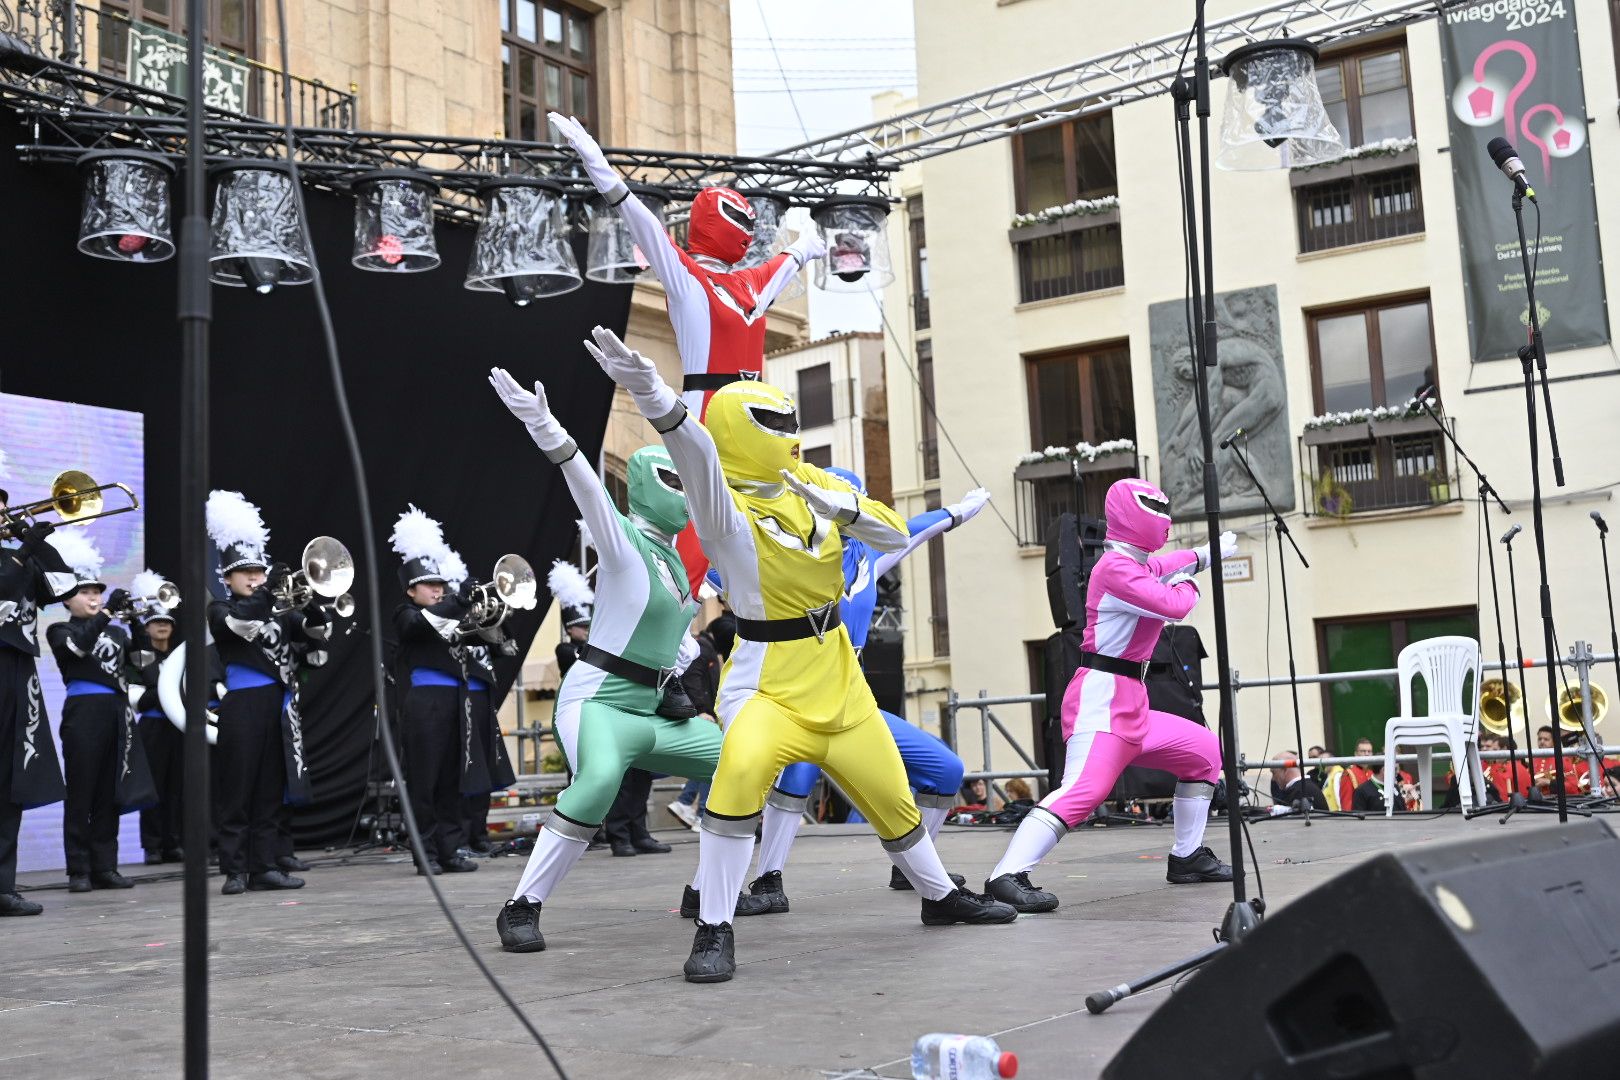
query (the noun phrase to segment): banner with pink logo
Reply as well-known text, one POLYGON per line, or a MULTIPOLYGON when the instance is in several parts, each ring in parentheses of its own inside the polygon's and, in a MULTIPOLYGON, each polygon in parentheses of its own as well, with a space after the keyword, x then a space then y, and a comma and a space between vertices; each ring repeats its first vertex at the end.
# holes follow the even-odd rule
MULTIPOLYGON (((1512 186, 1492 162, 1486 148, 1492 138, 1503 137, 1517 149, 1539 202, 1542 240, 1536 258, 1536 299, 1548 353, 1605 344, 1610 337, 1602 275, 1592 167, 1587 144, 1586 108, 1573 0, 1482 0, 1446 11, 1442 27, 1443 70, 1449 94, 1449 129, 1472 360, 1511 358, 1528 339, 1527 293, 1511 205, 1512 186)), ((1525 202, 1526 238, 1535 245, 1537 208, 1525 202)))

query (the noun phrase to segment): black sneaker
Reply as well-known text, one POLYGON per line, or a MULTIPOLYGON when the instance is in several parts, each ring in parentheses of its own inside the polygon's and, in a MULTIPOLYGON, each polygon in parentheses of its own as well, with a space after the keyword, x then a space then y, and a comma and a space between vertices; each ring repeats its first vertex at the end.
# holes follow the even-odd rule
POLYGON ((228 874, 221 890, 222 895, 238 895, 246 892, 248 875, 244 874, 228 874))
POLYGON ((749 894, 753 897, 766 899, 768 906, 763 910, 749 914, 778 913, 787 913, 790 909, 789 900, 784 893, 781 870, 764 873, 749 885, 749 894))
POLYGON ((305 872, 312 869, 311 864, 295 856, 281 856, 276 859, 277 868, 286 873, 305 872))
POLYGON ((156 865, 161 865, 164 861, 163 853, 159 850, 150 849, 145 851, 144 856, 144 864, 149 866, 156 865))
POLYGON ((1014 921, 1018 913, 1012 906, 958 888, 940 900, 923 899, 921 918, 924 925, 939 926, 958 923, 977 924, 1002 924, 1014 921))
POLYGON ((265 872, 252 874, 248 877, 247 888, 252 891, 263 891, 286 890, 302 888, 305 883, 303 879, 291 876, 279 870, 273 870, 265 872))
POLYGON ((467 847, 474 855, 483 856, 489 855, 492 852, 493 848, 490 842, 487 838, 481 838, 469 841, 467 847))
MULTIPOLYGON (((438 861, 432 861, 427 864, 427 872, 437 877, 441 872, 441 867, 438 861)), ((423 876, 424 872, 422 865, 416 866, 416 872, 418 876, 423 876)))
POLYGON ((1053 894, 1031 884, 1028 871, 1013 874, 1004 874, 985 883, 985 893, 991 898, 1011 906, 1019 913, 1040 913, 1049 912, 1059 907, 1059 899, 1053 894))
POLYGON ((544 951, 546 944, 537 924, 542 905, 538 902, 530 902, 525 899, 513 899, 506 902, 497 918, 497 928, 504 950, 516 953, 526 953, 544 951))
POLYGON ((699 919, 691 953, 683 968, 686 981, 696 983, 709 983, 729 981, 733 978, 736 967, 734 956, 734 933, 730 922, 713 925, 699 919))
POLYGON ((15 892, 0 893, 0 917, 17 916, 32 916, 41 914, 44 909, 42 905, 25 899, 15 892))
POLYGON ((440 867, 443 873, 464 873, 477 871, 479 867, 477 862, 469 858, 459 855, 451 860, 441 860, 440 867))
MULTIPOLYGON (((744 893, 739 895, 734 911, 735 916, 744 917, 771 913, 773 909, 770 897, 744 893)), ((688 885, 684 887, 679 911, 680 917, 687 919, 697 919, 700 912, 700 892, 688 885)))
MULTIPOLYGON (((892 866, 888 887, 897 891, 915 891, 913 886, 898 866, 892 866)), ((953 884, 959 888, 964 887, 967 879, 962 875, 948 872, 948 877, 952 880, 953 884)))
POLYGON ((1167 882, 1175 884, 1231 882, 1232 870, 1230 866, 1221 862, 1208 846, 1197 848, 1190 856, 1180 857, 1173 854, 1169 856, 1166 878, 1167 882))
POLYGON ((129 889, 134 887, 135 881, 125 877, 115 870, 93 872, 90 876, 90 883, 93 889, 129 889))
POLYGON ((91 891, 92 887, 88 874, 70 874, 68 878, 68 892, 73 893, 86 893, 91 891))
POLYGON ((162 853, 162 861, 165 863, 184 863, 184 852, 182 848, 173 848, 171 849, 165 849, 162 853))

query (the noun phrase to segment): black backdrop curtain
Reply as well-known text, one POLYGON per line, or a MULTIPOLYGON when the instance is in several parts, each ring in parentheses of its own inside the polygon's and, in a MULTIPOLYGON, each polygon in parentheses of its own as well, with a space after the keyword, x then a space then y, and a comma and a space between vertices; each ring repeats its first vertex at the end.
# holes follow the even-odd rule
MULTIPOLYGON (((264 511, 274 558, 294 565, 309 538, 329 533, 347 544, 357 559, 378 558, 384 622, 401 597, 388 537, 397 514, 411 501, 444 523, 447 538, 465 557, 475 580, 485 581, 496 558, 512 550, 531 560, 541 578, 541 606, 513 620, 512 630, 526 650, 549 603, 543 580, 553 558, 565 558, 575 535, 576 511, 566 486, 486 385, 488 368, 505 365, 522 382, 544 379, 553 408, 587 455, 597 455, 608 418, 613 387, 578 344, 595 324, 625 331, 631 289, 587 282, 581 290, 517 310, 498 294, 470 292, 461 286, 474 235, 470 228, 439 227, 440 268, 399 277, 357 270, 350 265, 353 209, 348 197, 310 192, 308 206, 338 335, 347 389, 364 456, 380 551, 362 551, 352 475, 342 438, 310 286, 283 288, 268 296, 228 287, 213 288, 211 486, 239 490, 264 511)), ((0 234, 0 299, 5 311, 0 391, 136 411, 145 414, 146 477, 98 477, 130 483, 144 503, 148 565, 170 577, 178 577, 178 405, 180 349, 176 307, 177 259, 153 266, 119 264, 80 255, 75 249, 81 185, 73 167, 22 163, 12 148, 28 138, 10 113, 0 117, 0 190, 5 193, 5 226, 0 234)), ((295 817, 301 843, 343 839, 362 797, 373 730, 365 613, 357 578, 357 624, 305 686, 306 745, 315 796, 295 817)), ((498 660, 501 696, 510 686, 521 658, 498 660)), ((173 195, 176 223, 183 202, 178 182, 173 195)))

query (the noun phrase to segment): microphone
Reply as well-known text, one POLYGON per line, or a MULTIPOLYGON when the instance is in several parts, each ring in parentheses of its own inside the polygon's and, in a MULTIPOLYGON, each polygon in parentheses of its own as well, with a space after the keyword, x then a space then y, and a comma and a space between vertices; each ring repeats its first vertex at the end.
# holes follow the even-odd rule
POLYGON ((1527 180, 1525 167, 1514 148, 1506 139, 1499 136, 1491 140, 1487 145, 1487 150, 1493 162, 1515 185, 1516 189, 1525 193, 1532 202, 1536 202, 1536 195, 1527 180))
POLYGON ((1405 407, 1406 413, 1413 414, 1423 410, 1423 405, 1429 397, 1434 396, 1437 388, 1435 382, 1429 382, 1420 387, 1408 401, 1405 407))
POLYGON ((1589 512, 1590 517, 1600 530, 1600 534, 1605 535, 1608 531, 1608 527, 1602 515, 1596 509, 1589 512))
POLYGON ((1235 430, 1219 443, 1219 449, 1224 450, 1229 448, 1234 441, 1241 437, 1246 437, 1247 434, 1246 429, 1240 427, 1235 430))
POLYGON ((1505 544, 1509 544, 1516 535, 1522 531, 1522 525, 1515 524, 1501 537, 1499 542, 1505 544))

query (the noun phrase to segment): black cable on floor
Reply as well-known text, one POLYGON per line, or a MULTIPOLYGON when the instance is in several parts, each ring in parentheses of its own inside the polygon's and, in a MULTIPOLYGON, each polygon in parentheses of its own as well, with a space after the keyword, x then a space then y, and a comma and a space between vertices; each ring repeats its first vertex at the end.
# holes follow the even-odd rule
MULTIPOLYGON (((311 231, 302 187, 292 120, 292 103, 288 41, 286 0, 276 0, 282 79, 283 126, 292 192, 306 244, 313 288, 334 395, 355 484, 364 551, 359 561, 365 575, 365 602, 373 630, 367 637, 371 654, 376 708, 380 710, 387 699, 381 633, 380 589, 376 565, 377 546, 364 464, 344 384, 335 330, 311 231)), ((494 990, 540 1047, 560 1080, 567 1080, 567 1074, 543 1035, 482 958, 451 910, 433 874, 425 871, 429 863, 411 804, 390 725, 379 722, 385 758, 397 786, 403 817, 417 865, 425 869, 422 876, 463 949, 494 990)))

